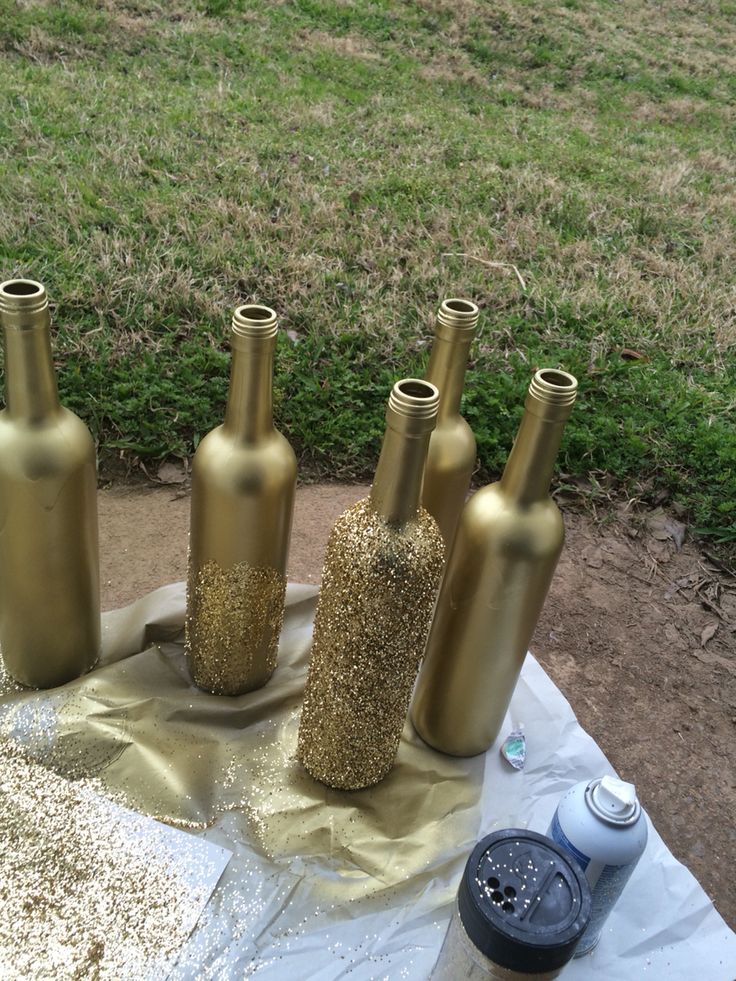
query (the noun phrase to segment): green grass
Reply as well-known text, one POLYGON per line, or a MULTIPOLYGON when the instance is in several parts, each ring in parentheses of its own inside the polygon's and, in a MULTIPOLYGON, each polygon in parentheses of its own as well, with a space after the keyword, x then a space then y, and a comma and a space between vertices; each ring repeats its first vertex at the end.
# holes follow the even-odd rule
POLYGON ((435 308, 445 295, 471 296, 483 307, 482 327, 468 375, 465 411, 480 441, 481 480, 498 475, 509 449, 532 368, 560 364, 578 375, 582 392, 564 441, 561 471, 575 478, 609 476, 620 491, 644 499, 670 497, 718 541, 733 537, 736 514, 735 280, 736 172, 733 155, 736 94, 736 31, 732 2, 678 0, 656 7, 639 0, 500 0, 492 5, 480 0, 294 0, 290 2, 11 2, 0 0, 0 276, 25 275, 45 281, 54 304, 61 397, 93 427, 104 462, 121 453, 131 459, 190 455, 202 435, 221 420, 227 386, 226 325, 236 302, 263 301, 278 309, 285 329, 277 353, 277 418, 299 453, 303 475, 366 478, 375 464, 387 392, 394 378, 423 371, 435 308), (490 267, 488 261, 517 265, 527 290, 511 271, 490 267), (642 352, 641 360, 623 360, 624 347, 642 352))

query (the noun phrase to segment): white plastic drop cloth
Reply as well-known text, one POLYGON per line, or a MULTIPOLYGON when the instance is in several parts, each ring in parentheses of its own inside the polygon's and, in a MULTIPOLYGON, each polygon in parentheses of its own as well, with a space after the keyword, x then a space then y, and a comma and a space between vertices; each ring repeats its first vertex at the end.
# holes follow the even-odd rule
MULTIPOLYGON (((61 766, 67 742, 77 757, 96 760, 95 782, 114 799, 199 834, 234 854, 169 977, 176 980, 257 978, 261 981, 426 979, 439 953, 463 866, 476 840, 494 830, 515 826, 545 832, 559 799, 574 783, 614 771, 592 738, 579 725, 567 701, 532 656, 528 657, 501 735, 523 722, 527 743, 526 769, 517 773, 499 755, 500 740, 484 757, 458 761, 425 747, 407 722, 394 771, 377 787, 354 793, 332 791, 311 780, 293 758, 317 592, 311 587, 290 585, 277 671, 265 689, 232 700, 204 694, 190 684, 181 641, 185 599, 183 584, 174 584, 106 617, 102 667, 54 693, 6 692, 0 695, 0 712, 36 711, 45 717, 42 744, 36 735, 31 751, 61 766)), ((691 979, 731 981, 736 977, 736 939, 690 872, 676 860, 651 825, 648 846, 593 952, 567 966, 563 978, 608 981, 691 979)))

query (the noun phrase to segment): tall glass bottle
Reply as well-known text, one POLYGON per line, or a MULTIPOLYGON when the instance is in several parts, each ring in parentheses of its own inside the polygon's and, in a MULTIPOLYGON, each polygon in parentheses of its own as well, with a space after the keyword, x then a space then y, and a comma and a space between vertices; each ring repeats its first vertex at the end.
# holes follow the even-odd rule
POLYGON ((7 671, 18 683, 37 688, 50 688, 67 682, 90 670, 98 659, 101 639, 95 445, 88 429, 77 416, 60 405, 52 360, 48 299, 43 285, 29 280, 12 280, 0 284, 0 317, 4 339, 6 407, 0 414, 0 647, 7 671))
POLYGON ((460 513, 465 502, 476 461, 476 441, 470 426, 459 412, 470 347, 475 334, 479 315, 478 307, 467 299, 447 299, 442 302, 438 313, 434 341, 425 378, 440 390, 440 403, 437 424, 430 440, 422 494, 422 504, 433 516, 439 525, 447 550, 451 547, 460 513))
POLYGON ((546 369, 536 372, 527 394, 524 416, 501 480, 478 491, 465 505, 448 560, 410 716, 419 735, 434 748, 453 755, 470 756, 486 751, 495 739, 504 718, 563 545, 564 529, 561 514, 548 492, 564 426, 576 397, 577 380, 567 372, 546 369))
POLYGON ((424 381, 406 379, 396 383, 389 398, 384 441, 370 496, 348 509, 336 522, 329 538, 314 629, 312 653, 299 732, 298 757, 314 778, 334 788, 359 789, 379 782, 393 765, 426 637, 444 558, 444 546, 436 522, 420 505, 422 479, 430 434, 435 424, 439 398, 437 388, 424 381))
POLYGON ((274 429, 272 411, 273 360, 278 324, 275 312, 266 306, 246 305, 235 309, 231 333, 232 361, 229 394, 224 422, 200 442, 193 460, 186 635, 186 653, 194 683, 215 694, 236 695, 264 686, 274 671, 285 602, 286 566, 292 521, 297 469, 294 452, 284 436, 274 429))

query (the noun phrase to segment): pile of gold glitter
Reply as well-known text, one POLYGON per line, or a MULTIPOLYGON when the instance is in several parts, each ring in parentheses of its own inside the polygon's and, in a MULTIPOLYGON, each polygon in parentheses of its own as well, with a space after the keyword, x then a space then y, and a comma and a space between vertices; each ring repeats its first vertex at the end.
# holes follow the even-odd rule
POLYGON ((370 786, 383 778, 393 765, 427 635, 444 559, 444 544, 434 519, 423 509, 410 521, 399 525, 387 524, 366 498, 347 510, 336 523, 328 543, 315 622, 312 653, 299 734, 298 757, 313 777, 334 788, 355 789, 370 786))
POLYGON ((82 785, 72 783, 26 758, 11 741, 0 741, 0 977, 18 979, 93 979, 99 981, 166 977, 174 959, 195 923, 210 887, 195 887, 176 870, 196 866, 198 840, 179 833, 174 847, 171 831, 141 816, 120 809, 82 785))
POLYGON ((264 567, 253 567, 244 561, 224 570, 215 560, 210 560, 195 574, 190 570, 188 586, 186 630, 186 651, 192 678, 198 687, 217 694, 236 695, 258 688, 266 683, 275 669, 279 636, 283 622, 286 580, 276 569, 264 567))

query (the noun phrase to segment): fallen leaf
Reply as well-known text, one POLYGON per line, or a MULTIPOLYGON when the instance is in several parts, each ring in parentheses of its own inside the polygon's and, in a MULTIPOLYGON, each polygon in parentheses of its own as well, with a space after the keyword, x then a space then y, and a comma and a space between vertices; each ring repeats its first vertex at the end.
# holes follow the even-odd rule
POLYGON ((684 648, 686 645, 676 627, 671 623, 666 623, 664 629, 665 636, 669 645, 679 648, 684 648))
POLYGON ((720 667, 736 677, 736 662, 707 651, 697 650, 693 650, 692 653, 699 661, 707 665, 720 667))
POLYGON ((684 543, 686 532, 686 525, 670 517, 668 517, 665 522, 665 527, 676 546, 677 550, 679 551, 684 543))
POLYGON ((184 467, 180 464, 166 461, 160 466, 157 473, 158 480, 166 484, 178 484, 183 483, 187 480, 187 475, 184 467))
POLYGON ((646 521, 647 527, 652 537, 659 541, 672 540, 679 552, 684 542, 687 526, 666 514, 661 508, 657 508, 648 515, 646 521))
POLYGON ((705 647, 708 642, 713 638, 718 628, 718 622, 711 622, 704 627, 701 633, 701 646, 705 647))
POLYGON ((649 553, 654 560, 660 563, 666 563, 672 558, 671 546, 660 541, 654 541, 648 548, 649 553))

